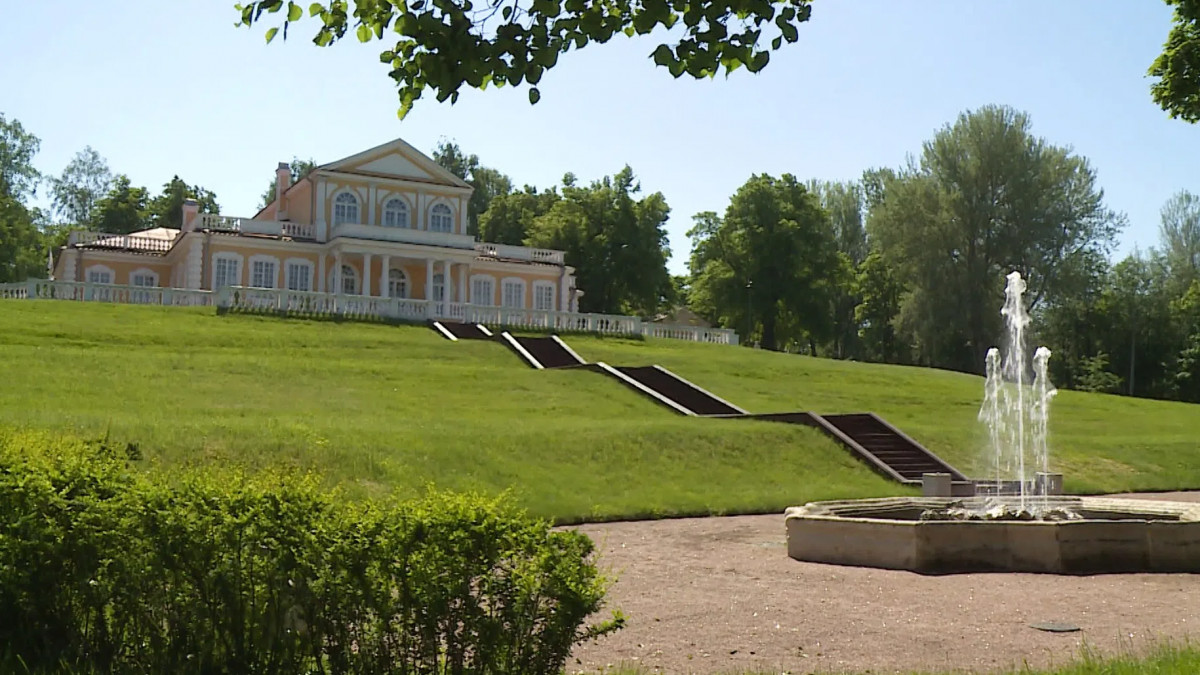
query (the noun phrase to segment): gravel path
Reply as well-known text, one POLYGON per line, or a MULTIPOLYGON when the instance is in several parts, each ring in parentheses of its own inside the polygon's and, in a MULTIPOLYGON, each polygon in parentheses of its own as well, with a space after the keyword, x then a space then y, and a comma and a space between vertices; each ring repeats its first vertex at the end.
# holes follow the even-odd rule
MULTIPOLYGON (((750 669, 779 673, 858 672, 886 673, 936 669, 988 672, 1028 664, 1042 666, 1075 659, 1084 643, 1106 652, 1143 648, 1157 639, 1183 640, 1200 632, 1200 575, 1128 574, 1081 577, 1023 574, 972 574, 931 577, 905 572, 804 563, 786 556, 783 518, 783 514, 586 525, 576 528, 591 535, 604 555, 600 564, 619 576, 610 594, 610 606, 620 608, 628 618, 627 626, 616 634, 577 648, 567 672, 595 672, 611 664, 634 664, 671 674, 739 672, 750 669), (1081 632, 1056 634, 1038 631, 1028 623, 1061 620, 1082 627, 1081 632)), ((1135 497, 1200 501, 1200 493, 1167 493, 1135 497)))

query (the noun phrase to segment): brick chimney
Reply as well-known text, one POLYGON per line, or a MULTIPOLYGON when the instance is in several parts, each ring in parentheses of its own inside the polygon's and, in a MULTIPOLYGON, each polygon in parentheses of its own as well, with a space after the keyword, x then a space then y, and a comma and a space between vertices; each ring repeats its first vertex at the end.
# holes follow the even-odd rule
POLYGON ((181 232, 186 232, 194 230, 198 224, 197 219, 199 211, 199 204, 194 200, 189 198, 184 201, 182 207, 182 217, 181 232))
POLYGON ((286 204, 284 197, 286 190, 290 187, 291 179, 291 172, 288 163, 284 162, 279 162, 276 172, 276 221, 287 220, 286 204))

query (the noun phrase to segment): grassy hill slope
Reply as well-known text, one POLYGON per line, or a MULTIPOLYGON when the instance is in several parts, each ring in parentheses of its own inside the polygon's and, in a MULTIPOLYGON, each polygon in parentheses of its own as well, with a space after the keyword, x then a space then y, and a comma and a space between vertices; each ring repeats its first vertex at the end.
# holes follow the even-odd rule
MULTIPOLYGON (((316 469, 361 497, 385 490, 416 491, 429 481, 445 488, 496 491, 510 487, 534 513, 574 519, 774 510, 816 499, 898 494, 904 490, 870 472, 814 430, 772 423, 684 418, 651 403, 608 378, 586 372, 533 371, 497 343, 447 342, 426 328, 215 316, 211 310, 21 301, 0 301, 0 425, 34 427, 136 442, 151 461, 164 467, 216 461, 262 465, 283 462, 316 469)), ((974 474, 983 436, 975 417, 982 391, 980 378, 926 369, 849 363, 692 343, 570 337, 567 341, 586 358, 624 365, 658 363, 752 411, 878 412, 952 462, 974 474)), ((1072 491, 1200 487, 1200 406, 1063 392, 1052 409, 1052 452, 1072 491)))

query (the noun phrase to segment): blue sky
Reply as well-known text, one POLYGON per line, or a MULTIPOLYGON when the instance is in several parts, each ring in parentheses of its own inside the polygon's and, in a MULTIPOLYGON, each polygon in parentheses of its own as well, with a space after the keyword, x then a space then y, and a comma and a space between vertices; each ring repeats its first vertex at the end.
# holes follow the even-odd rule
POLYGON ((234 0, 126 0, 114 3, 43 0, 11 4, 0 27, 0 113, 19 120, 43 141, 36 163, 43 172, 57 174, 77 151, 91 144, 114 169, 156 190, 174 174, 215 191, 224 213, 251 216, 277 162, 299 156, 331 161, 398 137, 429 153, 444 136, 512 177, 515 183, 548 187, 570 171, 586 182, 632 165, 646 191, 662 191, 671 207, 672 272, 685 270, 691 215, 704 210, 723 211, 731 194, 754 172, 792 173, 801 178, 856 179, 867 167, 898 166, 941 126, 963 111, 993 102, 1010 105, 1030 113, 1036 133, 1091 158, 1111 207, 1130 217, 1118 254, 1155 245, 1161 204, 1180 188, 1200 192, 1200 127, 1169 119, 1150 99, 1145 72, 1169 31, 1170 9, 1159 0, 911 0, 818 0, 798 43, 783 49, 758 76, 740 70, 727 80, 675 80, 648 59, 654 39, 620 39, 565 55, 541 83, 542 102, 530 107, 524 88, 465 93, 454 106, 423 98, 405 121, 397 120, 395 87, 376 57, 381 44, 359 45, 353 38, 325 49, 310 44, 313 27, 302 21, 288 41, 265 45, 260 28, 235 28, 234 0))

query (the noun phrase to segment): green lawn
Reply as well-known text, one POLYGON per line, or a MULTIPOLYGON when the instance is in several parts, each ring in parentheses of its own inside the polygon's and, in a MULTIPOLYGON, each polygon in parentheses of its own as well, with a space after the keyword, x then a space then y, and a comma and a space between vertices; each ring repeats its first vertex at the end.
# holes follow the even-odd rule
MULTIPOLYGON (((358 497, 388 490, 412 492, 431 482, 442 488, 494 491, 510 488, 533 513, 568 520, 661 515, 776 511, 807 500, 900 494, 906 490, 871 473, 818 431, 773 423, 684 418, 646 400, 610 379, 588 372, 533 371, 496 342, 448 342, 426 328, 215 315, 209 310, 35 301, 0 301, 0 425, 35 427, 137 443, 151 461, 166 468, 196 462, 288 463, 317 469, 358 497)), ((833 361, 693 343, 571 337, 567 339, 585 358, 623 365, 661 364, 751 411, 877 412, 970 473, 981 446, 981 430, 975 420, 983 385, 979 378, 931 370, 833 361)), ((1052 424, 1054 458, 1071 491, 1200 487, 1200 407, 1066 392, 1054 404, 1052 424)))

